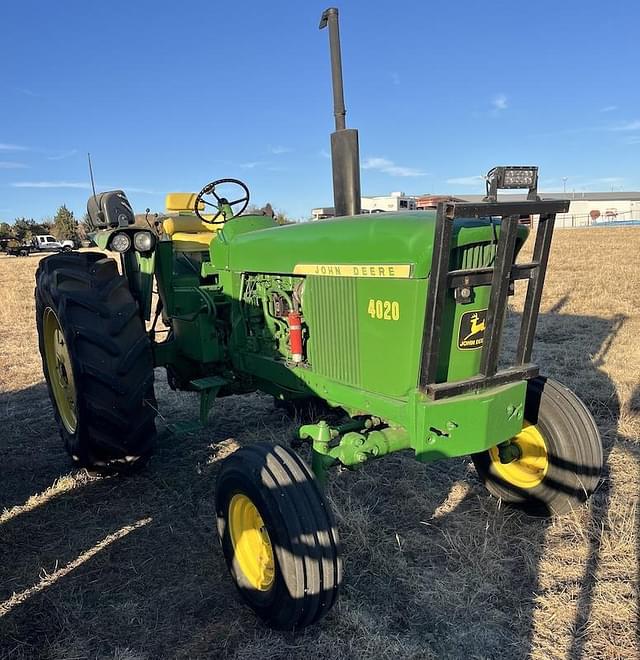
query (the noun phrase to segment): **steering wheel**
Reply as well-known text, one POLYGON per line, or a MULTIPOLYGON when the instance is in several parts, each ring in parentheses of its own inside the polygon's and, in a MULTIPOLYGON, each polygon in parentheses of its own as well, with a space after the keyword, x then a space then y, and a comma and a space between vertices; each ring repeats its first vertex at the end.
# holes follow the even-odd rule
POLYGON ((201 221, 210 224, 218 224, 226 222, 226 220, 241 214, 247 208, 250 196, 248 187, 241 180, 230 178, 213 181, 206 185, 197 195, 194 205, 194 212, 201 221), (216 187, 222 184, 234 184, 242 188, 245 194, 237 199, 230 201, 226 198, 216 193, 216 187), (216 211, 215 215, 210 219, 204 218, 199 209, 201 203, 207 206, 213 207, 216 211), (243 204, 238 212, 234 212, 233 207, 240 204, 243 204), (207 195, 215 198, 215 202, 206 200, 207 195), (222 215, 222 220, 216 219, 222 215))

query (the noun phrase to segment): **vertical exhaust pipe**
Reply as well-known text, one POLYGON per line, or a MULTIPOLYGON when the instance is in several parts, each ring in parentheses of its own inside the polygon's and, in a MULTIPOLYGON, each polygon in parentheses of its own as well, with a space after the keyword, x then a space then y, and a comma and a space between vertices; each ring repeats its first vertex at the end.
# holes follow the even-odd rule
POLYGON ((346 128, 346 110, 344 100, 341 54, 337 8, 329 8, 323 12, 320 23, 319 28, 322 29, 328 26, 330 47, 334 106, 335 130, 331 135, 331 149, 335 216, 358 215, 361 211, 361 198, 358 130, 346 128))

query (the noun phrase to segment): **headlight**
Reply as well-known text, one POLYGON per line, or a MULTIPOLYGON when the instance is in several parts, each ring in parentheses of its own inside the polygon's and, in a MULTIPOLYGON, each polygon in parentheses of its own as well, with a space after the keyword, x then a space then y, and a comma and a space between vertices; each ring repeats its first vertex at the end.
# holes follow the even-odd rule
POLYGON ((489 171, 486 177, 487 191, 486 201, 497 201, 497 196, 498 190, 511 189, 528 189, 527 199, 532 200, 538 199, 537 193, 538 177, 538 168, 534 166, 498 166, 489 171))
POLYGON ((110 247, 111 250, 121 253, 126 252, 131 246, 131 239, 127 234, 123 232, 119 232, 114 235, 111 240, 110 247))
POLYGON ((536 187, 537 183, 538 167, 510 166, 493 168, 486 177, 490 182, 495 179, 498 189, 532 189, 536 187))
POLYGON ((135 249, 141 252, 147 252, 153 250, 154 240, 153 235, 149 232, 145 231, 135 232, 134 239, 134 243, 135 249))

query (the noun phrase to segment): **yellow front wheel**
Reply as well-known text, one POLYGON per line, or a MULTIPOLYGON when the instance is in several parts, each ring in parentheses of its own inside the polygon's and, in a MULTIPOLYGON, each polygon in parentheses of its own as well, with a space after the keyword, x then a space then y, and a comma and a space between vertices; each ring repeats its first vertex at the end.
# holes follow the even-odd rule
POLYGON ((228 517, 229 532, 235 558, 240 569, 251 586, 260 591, 268 591, 273 585, 275 574, 275 562, 272 544, 264 522, 257 508, 247 495, 237 493, 232 498, 229 504, 228 517))
POLYGON ((478 475, 490 493, 505 503, 518 506, 535 515, 548 515, 564 513, 577 507, 591 495, 598 485, 603 461, 603 451, 599 431, 590 413, 580 399, 566 387, 551 379, 540 377, 529 381, 525 406, 525 423, 521 432, 506 443, 492 447, 486 451, 472 456, 478 475))
POLYGON ((224 461, 216 482, 216 505, 219 535, 225 560, 240 595, 253 611, 271 627, 286 630, 300 629, 316 622, 326 615, 336 601, 342 577, 342 567, 337 529, 329 506, 318 487, 310 470, 294 451, 279 445, 257 444, 241 448, 224 461))
POLYGON ((525 422, 523 430, 510 441, 511 447, 502 447, 496 446, 489 449, 489 456, 491 461, 492 469, 506 482, 522 489, 531 489, 541 484, 546 476, 549 466, 549 460, 546 443, 543 436, 536 425, 525 422))

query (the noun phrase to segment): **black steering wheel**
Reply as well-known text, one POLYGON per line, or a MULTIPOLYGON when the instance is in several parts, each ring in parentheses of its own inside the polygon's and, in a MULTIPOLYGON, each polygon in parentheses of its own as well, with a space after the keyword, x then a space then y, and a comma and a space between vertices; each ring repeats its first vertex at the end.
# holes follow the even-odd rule
POLYGON ((206 185, 197 195, 194 205, 194 212, 201 221, 210 224, 219 224, 227 221, 227 212, 231 212, 231 218, 240 215, 247 208, 250 196, 248 187, 240 180, 231 178, 227 178, 214 181, 206 185), (216 187, 222 184, 234 184, 242 188, 245 194, 237 199, 230 201, 226 198, 217 194, 216 187), (210 220, 201 215, 199 207, 201 203, 216 209, 215 215, 210 220), (243 204, 238 212, 234 212, 233 207, 240 204, 243 204), (207 195, 215 198, 215 202, 206 200, 207 195), (217 219, 222 215, 222 220, 217 219))

